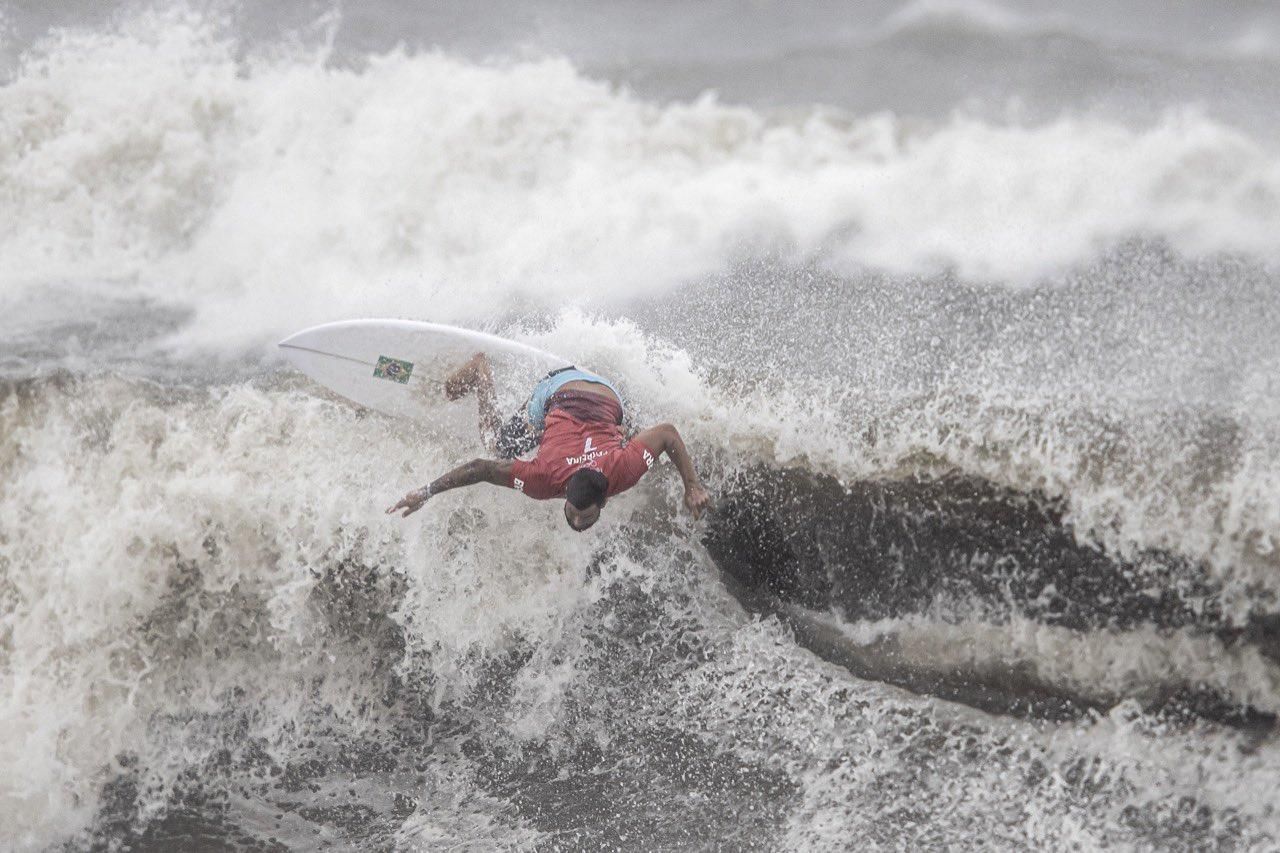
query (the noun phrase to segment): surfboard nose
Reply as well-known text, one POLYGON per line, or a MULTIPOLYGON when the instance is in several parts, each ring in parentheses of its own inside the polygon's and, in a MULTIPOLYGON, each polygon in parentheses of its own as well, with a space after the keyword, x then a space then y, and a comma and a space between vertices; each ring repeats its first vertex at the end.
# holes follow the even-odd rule
POLYGON ((315 348, 326 350, 326 346, 316 346, 322 339, 326 340, 336 335, 341 335, 344 331, 359 328, 370 321, 349 321, 332 322, 309 327, 296 332, 280 341, 276 346, 284 348, 315 348))
POLYGON ((322 327, 310 327, 296 332, 279 341, 277 346, 281 348, 308 348, 309 343, 314 343, 317 331, 322 327))

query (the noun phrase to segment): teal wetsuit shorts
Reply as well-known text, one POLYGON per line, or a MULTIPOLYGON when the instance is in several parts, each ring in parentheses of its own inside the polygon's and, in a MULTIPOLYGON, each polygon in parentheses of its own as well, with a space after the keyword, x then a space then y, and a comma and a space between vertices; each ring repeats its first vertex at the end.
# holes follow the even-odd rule
POLYGON ((527 405, 527 414, 529 422, 538 432, 544 428, 547 402, 563 385, 575 381, 586 381, 606 385, 621 401, 621 396, 616 387, 606 379, 595 374, 574 367, 554 371, 542 379, 535 388, 527 405))

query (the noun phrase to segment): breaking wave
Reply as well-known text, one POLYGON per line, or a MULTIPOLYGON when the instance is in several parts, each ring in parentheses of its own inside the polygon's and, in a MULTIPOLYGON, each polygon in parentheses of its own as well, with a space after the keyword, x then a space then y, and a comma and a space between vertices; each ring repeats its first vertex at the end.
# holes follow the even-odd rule
MULTIPOLYGON (((716 100, 657 101, 590 78, 565 59, 469 61, 441 52, 395 51, 339 62, 324 49, 245 47, 226 22, 188 10, 134 13, 103 33, 60 32, 26 53, 0 94, 0 671, 0 762, 0 828, 17 849, 223 845, 384 849, 655 849, 717 844, 737 849, 845 849, 853 837, 871 846, 1262 847, 1280 837, 1270 796, 1280 772, 1273 731, 1280 708, 1280 431, 1280 311, 1275 300, 1280 163, 1269 144, 1188 107, 1138 127, 1075 113, 1038 123, 994 122, 962 113, 932 123, 810 106, 769 111, 716 100), (406 523, 381 514, 389 500, 479 450, 474 436, 380 417, 336 399, 263 355, 276 336, 315 321, 384 314, 472 324, 569 356, 621 382, 636 420, 678 423, 720 504, 708 522, 689 522, 669 470, 614 501, 589 536, 566 536, 555 507, 484 488, 442 497, 406 523)), ((986 7, 922 2, 901 13, 902 33, 933 19, 986 7)))
POLYGON ((135 297, 195 308, 184 343, 244 345, 306 322, 357 313, 394 313, 427 301, 440 321, 489 317, 521 304, 616 302, 641 289, 670 288, 762 250, 846 273, 869 268, 914 275, 942 272, 1021 285, 1084 263, 1106 248, 1136 237, 1163 239, 1185 253, 1247 252, 1273 262, 1280 217, 1280 158, 1262 143, 1194 112, 1176 111, 1141 129, 1079 115, 1028 127, 956 116, 935 126, 912 126, 889 115, 858 117, 816 107, 788 117, 722 104, 709 96, 687 103, 655 104, 580 75, 563 59, 479 65, 432 53, 374 55, 359 69, 326 66, 321 55, 240 57, 235 42, 205 20, 174 12, 132 17, 118 33, 65 34, 30 54, 0 95, 0 168, 5 176, 0 273, 18 293, 61 279, 102 297, 135 297))

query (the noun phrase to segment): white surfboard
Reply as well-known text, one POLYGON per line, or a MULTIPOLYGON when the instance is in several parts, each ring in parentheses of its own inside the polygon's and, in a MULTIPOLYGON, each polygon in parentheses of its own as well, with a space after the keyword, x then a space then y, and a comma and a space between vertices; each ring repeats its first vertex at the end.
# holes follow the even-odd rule
POLYGON ((334 322, 305 329, 278 343, 294 366, 320 384, 361 405, 386 414, 420 420, 433 420, 448 403, 442 392, 445 377, 478 351, 492 359, 500 407, 505 411, 525 400, 538 380, 549 371, 572 364, 568 360, 521 343, 485 333, 441 324, 402 320, 369 319, 334 322))

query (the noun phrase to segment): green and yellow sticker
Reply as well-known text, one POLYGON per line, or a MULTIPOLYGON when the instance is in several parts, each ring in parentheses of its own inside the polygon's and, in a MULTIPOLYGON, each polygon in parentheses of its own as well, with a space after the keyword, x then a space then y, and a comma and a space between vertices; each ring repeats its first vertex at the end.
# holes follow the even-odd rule
POLYGON ((384 356, 379 356, 373 375, 376 378, 384 379, 403 384, 408 384, 413 368, 413 363, 384 356))

